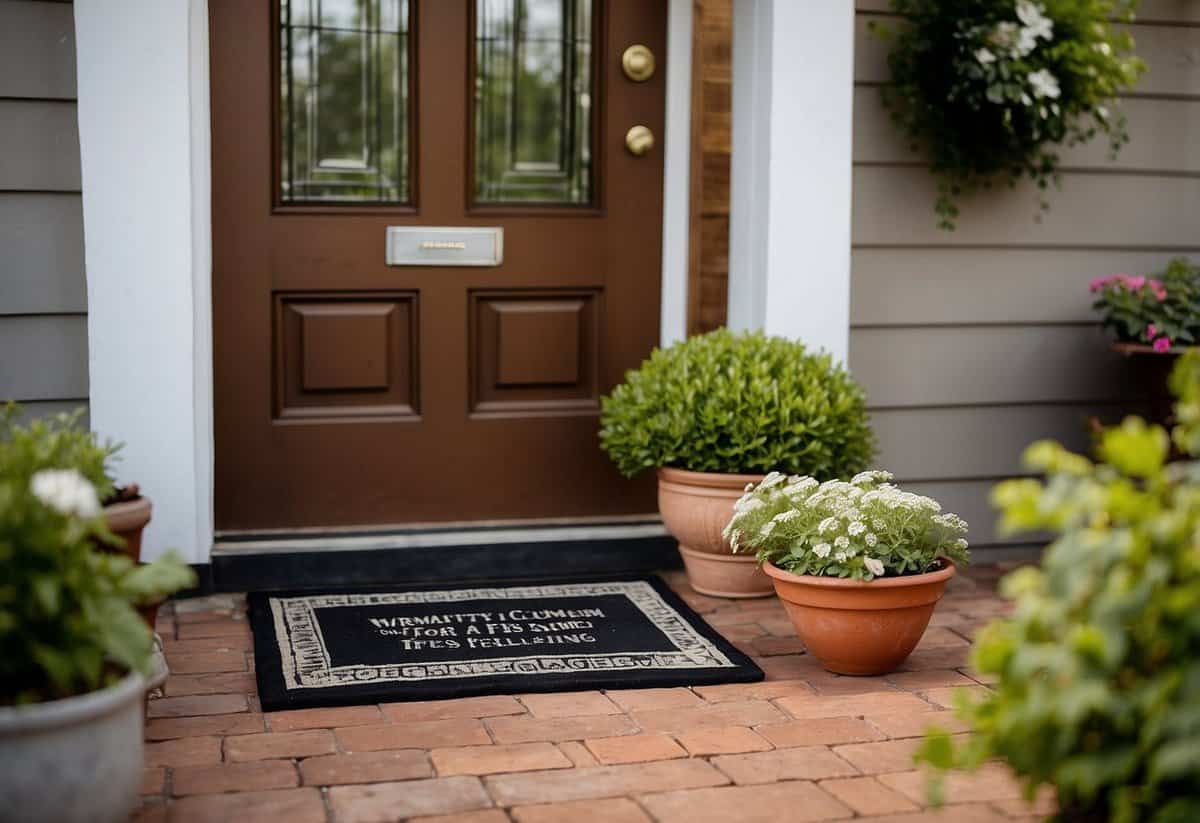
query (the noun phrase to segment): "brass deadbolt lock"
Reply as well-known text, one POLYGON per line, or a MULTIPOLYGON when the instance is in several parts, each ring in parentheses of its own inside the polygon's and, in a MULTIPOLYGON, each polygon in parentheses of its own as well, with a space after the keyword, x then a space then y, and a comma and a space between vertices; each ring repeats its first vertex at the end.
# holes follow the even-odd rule
POLYGON ((655 139, 651 130, 647 127, 643 125, 635 125, 628 130, 625 140, 626 146, 629 152, 635 156, 641 156, 647 153, 654 147, 655 139))
POLYGON ((638 44, 627 47, 622 55, 622 67, 625 74, 629 79, 635 82, 644 82, 652 77, 656 68, 654 55, 646 46, 638 44))

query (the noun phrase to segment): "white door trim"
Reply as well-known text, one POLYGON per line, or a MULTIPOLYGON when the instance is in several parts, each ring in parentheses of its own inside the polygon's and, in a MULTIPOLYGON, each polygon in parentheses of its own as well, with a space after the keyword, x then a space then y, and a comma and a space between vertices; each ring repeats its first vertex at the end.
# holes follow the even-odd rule
MULTIPOLYGON (((120 482, 138 482, 155 502, 154 517, 145 537, 145 554, 153 557, 174 546, 191 563, 207 563, 213 546, 213 428, 209 64, 207 0, 124 0, 76 0, 75 15, 85 251, 89 305, 90 408, 93 431, 125 443, 117 471, 120 482)), ((663 227, 661 338, 664 344, 683 337, 686 325, 691 81, 691 0, 669 0, 668 85, 663 227)))

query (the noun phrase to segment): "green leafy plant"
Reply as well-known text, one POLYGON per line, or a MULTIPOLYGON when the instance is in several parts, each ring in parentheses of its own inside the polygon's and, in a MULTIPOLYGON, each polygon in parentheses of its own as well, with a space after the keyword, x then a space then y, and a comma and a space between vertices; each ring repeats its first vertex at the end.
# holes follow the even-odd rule
POLYGON ((145 672, 151 661, 152 634, 133 606, 195 584, 194 572, 172 555, 138 567, 127 556, 97 550, 96 541, 115 543, 118 539, 107 529, 100 504, 103 490, 113 488, 104 467, 116 449, 96 443, 91 434, 78 428, 78 416, 62 416, 21 425, 15 405, 0 414, 0 705, 34 702, 72 696, 101 688, 132 670, 145 672))
POLYGON ((820 483, 812 477, 787 477, 774 471, 758 485, 750 486, 734 507, 734 516, 724 532, 735 552, 745 549, 755 550, 759 559, 796 574, 827 576, 869 581, 878 577, 920 574, 937 569, 944 560, 967 564, 966 522, 952 513, 942 513, 940 504, 930 498, 906 492, 891 484, 892 474, 882 471, 861 472, 848 482, 836 480, 820 483))
MULTIPOLYGON (((873 30, 892 43, 888 59, 892 83, 882 89, 884 105, 915 150, 926 147, 939 186, 935 208, 941 228, 954 229, 959 212, 956 203, 960 197, 1003 180, 1011 186, 1029 177, 1041 192, 1059 181, 1059 146, 1086 142, 1101 132, 1107 136, 1114 156, 1128 140, 1125 117, 1115 110, 1117 94, 1133 85, 1146 66, 1132 54, 1134 43, 1128 32, 1113 27, 1113 21, 1131 21, 1135 0, 892 0, 892 9, 906 20, 897 26, 873 25, 873 30)), ((1049 208, 1043 193, 1038 195, 1041 208, 1049 208)))
POLYGON ((801 343, 758 333, 734 333, 723 328, 656 351, 602 402, 600 444, 627 477, 655 467, 673 467, 702 472, 735 473, 765 473, 773 469, 826 477, 852 474, 864 468, 873 454, 874 440, 867 418, 864 392, 828 354, 810 354, 801 343))
POLYGON ((1200 336, 1200 267, 1193 264, 1186 258, 1175 258, 1169 262, 1164 271, 1148 277, 1117 274, 1093 280, 1089 289, 1097 295, 1093 308, 1102 313, 1102 325, 1113 331, 1121 342, 1151 344, 1157 352, 1168 352, 1173 345, 1193 345, 1200 336))
POLYGON ((1047 530, 1056 534, 1040 566, 1017 570, 1002 581, 1002 593, 1016 602, 1011 617, 993 622, 980 633, 971 664, 995 680, 994 690, 975 703, 964 701, 957 709, 974 730, 966 743, 957 746, 945 731, 929 732, 918 757, 940 768, 974 767, 992 756, 1005 760, 1023 780, 1031 796, 1041 784, 1055 788, 1062 819, 1173 822, 1200 820, 1200 463, 1193 461, 1200 453, 1200 358, 1192 351, 1178 365, 1171 381, 1180 398, 1175 442, 1194 459, 1168 464, 1169 440, 1165 429, 1132 417, 1100 434, 1097 463, 1047 440, 1031 445, 1024 456, 1029 467, 1045 473, 1046 480, 1026 479, 1004 482, 994 490, 994 501, 1003 511, 1003 527, 1009 531, 1047 530))

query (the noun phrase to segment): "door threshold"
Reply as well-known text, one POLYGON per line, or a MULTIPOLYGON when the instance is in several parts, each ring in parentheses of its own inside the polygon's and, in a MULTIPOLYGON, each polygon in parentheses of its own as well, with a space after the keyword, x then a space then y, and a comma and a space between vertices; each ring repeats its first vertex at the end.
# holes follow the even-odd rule
POLYGON ((215 536, 212 554, 218 556, 289 553, 359 551, 499 545, 525 543, 621 540, 662 537, 668 534, 658 515, 633 515, 604 518, 486 521, 419 524, 389 527, 368 527, 285 529, 220 532, 215 536))

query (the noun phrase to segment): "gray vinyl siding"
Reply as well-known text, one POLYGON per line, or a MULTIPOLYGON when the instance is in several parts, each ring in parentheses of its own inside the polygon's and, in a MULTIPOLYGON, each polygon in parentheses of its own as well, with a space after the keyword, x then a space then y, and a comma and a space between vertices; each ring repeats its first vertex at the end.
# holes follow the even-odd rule
POLYGON ((916 490, 933 495, 972 523, 972 543, 994 557, 1029 540, 998 535, 987 496, 997 480, 1022 473, 1020 451, 1033 440, 1049 437, 1086 451, 1089 417, 1116 420, 1135 403, 1127 362, 1109 352, 1107 337, 1097 329, 1086 284, 1093 277, 1119 271, 1148 272, 1180 253, 1200 256, 1200 3, 1193 0, 1145 0, 1131 32, 1151 70, 1122 102, 1133 140, 1114 163, 1100 140, 1063 153, 1063 190, 1050 193, 1051 210, 1035 222, 1036 201, 1029 187, 983 193, 964 203, 957 232, 939 231, 932 210, 935 186, 922 161, 896 132, 879 102, 879 87, 887 81, 886 45, 867 33, 869 20, 887 20, 888 0, 857 0, 854 112, 853 234, 850 367, 866 388, 881 447, 879 462, 916 490))
POLYGON ((44 415, 88 405, 87 301, 84 268, 73 7, 68 3, 9 0, 0 3, 0 272, 0 401, 19 400, 29 415, 44 415))

